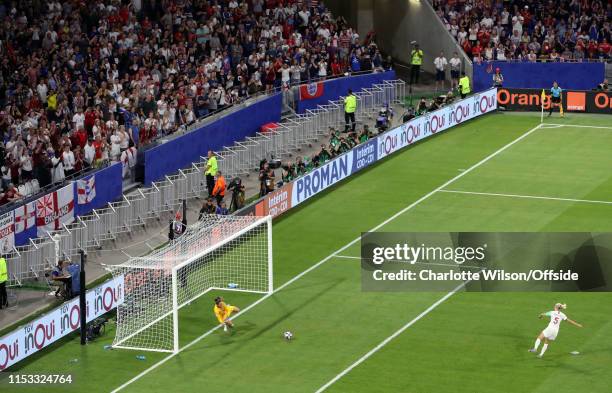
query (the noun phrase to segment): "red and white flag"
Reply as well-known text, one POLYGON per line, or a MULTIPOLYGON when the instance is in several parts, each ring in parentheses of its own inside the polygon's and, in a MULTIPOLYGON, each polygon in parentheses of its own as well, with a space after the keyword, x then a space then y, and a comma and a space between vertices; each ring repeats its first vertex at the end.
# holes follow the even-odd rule
POLYGON ((4 254, 12 250, 15 243, 15 235, 14 216, 13 211, 0 215, 0 253, 4 254))
POLYGON ((19 234, 35 226, 36 224, 35 217, 36 219, 35 210, 35 202, 29 202, 15 209, 14 214, 15 230, 15 234, 19 234))
POLYGON ((299 89, 300 100, 305 100, 317 98, 322 96, 324 92, 324 82, 315 82, 301 85, 299 89))
POLYGON ((62 225, 70 223, 74 220, 74 186, 72 183, 56 191, 46 195, 36 200, 36 221, 38 236, 43 236, 48 231, 52 231, 61 229, 62 225))
POLYGON ((86 204, 91 202, 96 196, 95 179, 95 174, 88 179, 82 179, 77 181, 77 186, 78 204, 86 204))

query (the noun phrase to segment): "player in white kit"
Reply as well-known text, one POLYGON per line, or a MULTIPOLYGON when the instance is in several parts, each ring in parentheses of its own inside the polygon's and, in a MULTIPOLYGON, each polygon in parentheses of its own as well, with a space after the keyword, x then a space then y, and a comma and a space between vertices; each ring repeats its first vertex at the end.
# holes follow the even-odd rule
POLYGON ((529 352, 536 352, 541 342, 544 341, 540 354, 537 356, 541 358, 547 349, 549 341, 554 341, 558 334, 560 325, 562 321, 566 321, 575 326, 582 327, 582 325, 570 319, 561 311, 566 308, 566 304, 557 303, 554 307, 554 311, 550 311, 546 313, 541 313, 539 316, 540 319, 546 316, 551 318, 548 325, 539 335, 536 340, 533 348, 529 349, 529 352))

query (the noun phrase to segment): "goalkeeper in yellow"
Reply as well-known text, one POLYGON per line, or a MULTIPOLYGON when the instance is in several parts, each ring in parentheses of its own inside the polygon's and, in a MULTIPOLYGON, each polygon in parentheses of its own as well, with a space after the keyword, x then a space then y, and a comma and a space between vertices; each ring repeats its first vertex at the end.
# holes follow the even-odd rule
POLYGON ((230 318, 231 314, 239 312, 241 310, 237 307, 225 303, 223 297, 215 297, 215 304, 213 308, 214 313, 217 318, 219 323, 223 325, 224 331, 228 331, 228 327, 233 329, 233 324, 230 318))

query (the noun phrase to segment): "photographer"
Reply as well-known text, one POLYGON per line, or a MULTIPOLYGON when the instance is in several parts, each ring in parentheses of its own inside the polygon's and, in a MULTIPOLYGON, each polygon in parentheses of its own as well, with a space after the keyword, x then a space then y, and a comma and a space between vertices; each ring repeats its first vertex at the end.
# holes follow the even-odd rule
POLYGON ((244 206, 245 200, 245 187, 242 183, 240 178, 236 177, 230 183, 227 188, 228 191, 232 192, 232 197, 230 205, 230 210, 235 211, 240 209, 244 206))
POLYGON ((367 126, 364 126, 363 130, 359 133, 357 137, 359 143, 364 143, 369 140, 370 136, 369 130, 367 126))
POLYGON ((282 169, 282 181, 283 183, 287 183, 293 180, 296 176, 295 170, 295 166, 291 163, 289 162, 283 166, 282 169))
POLYGON ((306 172, 306 166, 301 156, 297 156, 299 157, 296 157, 295 170, 297 177, 304 175, 306 172))
POLYGON ((206 201, 204 203, 202 207, 199 212, 198 221, 202 219, 206 214, 215 214, 216 210, 212 197, 208 197, 206 201))
POLYGON ((264 196, 270 192, 274 190, 275 180, 275 176, 274 172, 270 167, 267 161, 262 161, 263 165, 261 169, 259 174, 260 188, 260 196, 264 196))
POLYGON ((423 114, 426 113, 428 108, 427 103, 425 97, 421 97, 421 98, 418 104, 417 103, 416 115, 418 116, 423 114))
POLYGON ((321 144, 321 149, 318 154, 313 157, 313 163, 315 166, 319 166, 323 165, 328 161, 331 159, 331 155, 329 151, 326 149, 325 145, 321 144))
POLYGON ((345 137, 341 137, 340 141, 340 145, 338 150, 339 154, 342 154, 349 151, 351 148, 350 144, 349 143, 345 137))
POLYGON ((334 157, 339 154, 340 142, 341 142, 338 133, 334 130, 332 128, 332 132, 330 136, 329 146, 332 157, 334 157))

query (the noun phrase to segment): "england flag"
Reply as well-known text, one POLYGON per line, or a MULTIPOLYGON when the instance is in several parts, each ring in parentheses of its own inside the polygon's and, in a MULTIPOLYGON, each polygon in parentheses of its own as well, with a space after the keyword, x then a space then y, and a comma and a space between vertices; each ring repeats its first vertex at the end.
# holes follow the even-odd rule
POLYGON ((56 191, 46 195, 36 200, 36 223, 38 232, 38 236, 43 236, 47 232, 61 229, 63 224, 71 223, 74 219, 74 186, 72 183, 56 191))
POLYGON ((95 175, 87 179, 82 179, 77 181, 78 204, 84 204, 91 203, 96 196, 95 179, 95 175))

